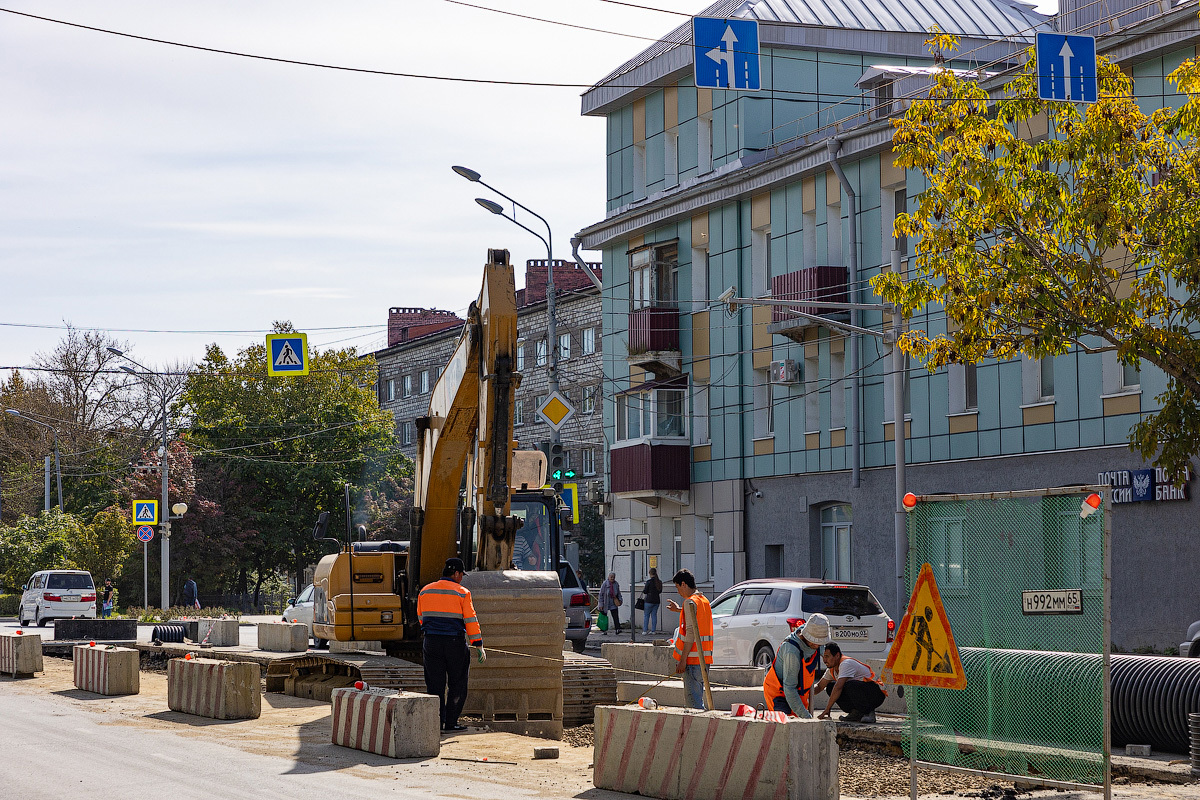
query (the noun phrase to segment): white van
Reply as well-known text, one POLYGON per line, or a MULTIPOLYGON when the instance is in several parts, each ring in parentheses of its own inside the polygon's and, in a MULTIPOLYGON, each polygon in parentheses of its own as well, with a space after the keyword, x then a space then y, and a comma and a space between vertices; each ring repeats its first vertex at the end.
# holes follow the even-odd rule
POLYGON ((43 627, 50 619, 83 618, 95 619, 97 615, 96 600, 96 590, 90 572, 78 570, 48 570, 35 573, 24 587, 18 617, 21 625, 36 624, 43 627))

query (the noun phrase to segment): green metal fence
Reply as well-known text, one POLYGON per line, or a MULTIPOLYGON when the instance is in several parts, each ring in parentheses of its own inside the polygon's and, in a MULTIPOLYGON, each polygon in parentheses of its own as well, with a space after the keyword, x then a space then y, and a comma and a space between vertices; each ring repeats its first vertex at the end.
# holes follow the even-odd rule
POLYGON ((907 520, 909 542, 908 585, 911 589, 923 563, 931 565, 968 681, 965 690, 907 687, 906 696, 910 718, 903 745, 913 763, 914 797, 917 765, 954 771, 978 772, 1051 786, 1088 787, 1109 794, 1109 731, 1110 507, 1107 501, 1086 519, 1080 517, 1083 498, 1100 487, 965 495, 922 496, 907 520))

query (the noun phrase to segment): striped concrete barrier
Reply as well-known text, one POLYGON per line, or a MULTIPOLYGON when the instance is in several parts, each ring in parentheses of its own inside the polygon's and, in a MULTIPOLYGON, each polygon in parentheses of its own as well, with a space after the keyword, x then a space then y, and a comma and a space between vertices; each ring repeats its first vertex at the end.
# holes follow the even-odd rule
POLYGON ((260 668, 258 664, 241 662, 230 662, 207 659, 173 659, 168 662, 168 705, 171 710, 216 719, 257 719, 261 711, 260 668))
POLYGON ((259 623, 257 627, 257 640, 259 649, 270 652, 306 652, 309 644, 309 632, 307 624, 299 624, 275 622, 259 623))
POLYGON ((133 649, 101 646, 79 645, 73 648, 74 685, 81 690, 109 696, 138 694, 140 690, 139 651, 133 649))
POLYGON ((43 670, 42 642, 39 634, 26 634, 6 633, 0 635, 0 673, 12 675, 30 675, 43 670))
POLYGON ((392 758, 433 758, 440 754, 439 700, 432 695, 376 689, 361 691, 350 687, 332 690, 332 743, 392 758))
POLYGON ((669 800, 835 800, 839 797, 838 756, 835 724, 814 720, 793 720, 783 723, 732 717, 722 712, 692 712, 680 709, 644 710, 635 706, 605 706, 596 708, 594 783, 595 787, 669 800))

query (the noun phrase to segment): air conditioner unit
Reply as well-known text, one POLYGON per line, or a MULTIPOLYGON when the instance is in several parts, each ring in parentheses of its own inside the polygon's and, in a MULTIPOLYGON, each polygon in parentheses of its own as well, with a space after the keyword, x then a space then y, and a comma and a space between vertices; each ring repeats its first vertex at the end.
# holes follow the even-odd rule
POLYGON ((799 368, 795 359, 775 360, 770 363, 769 376, 770 384, 791 385, 798 383, 799 379, 799 368))

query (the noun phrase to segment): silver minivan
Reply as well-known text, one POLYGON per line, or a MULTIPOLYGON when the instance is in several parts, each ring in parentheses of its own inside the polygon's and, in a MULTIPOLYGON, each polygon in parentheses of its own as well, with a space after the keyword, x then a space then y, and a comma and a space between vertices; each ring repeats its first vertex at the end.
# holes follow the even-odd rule
POLYGON ((43 626, 52 619, 86 618, 95 619, 97 615, 96 600, 96 591, 92 577, 89 572, 80 570, 48 570, 35 573, 24 587, 18 617, 21 625, 35 624, 43 626))

